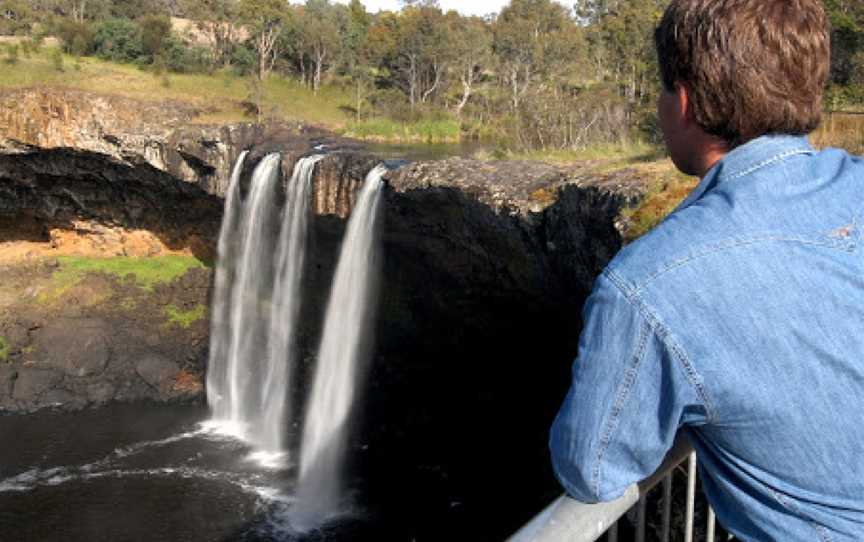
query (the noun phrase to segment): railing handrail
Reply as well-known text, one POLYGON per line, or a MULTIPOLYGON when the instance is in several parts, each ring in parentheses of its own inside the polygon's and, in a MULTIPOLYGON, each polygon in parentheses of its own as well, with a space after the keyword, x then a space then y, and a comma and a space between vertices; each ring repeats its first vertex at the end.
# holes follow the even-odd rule
POLYGON ((596 540, 645 495, 661 481, 676 467, 686 460, 692 452, 691 444, 683 436, 679 436, 658 470, 648 478, 637 484, 632 484, 618 500, 591 504, 583 503, 564 495, 555 500, 517 532, 509 538, 507 542, 592 542, 596 540))

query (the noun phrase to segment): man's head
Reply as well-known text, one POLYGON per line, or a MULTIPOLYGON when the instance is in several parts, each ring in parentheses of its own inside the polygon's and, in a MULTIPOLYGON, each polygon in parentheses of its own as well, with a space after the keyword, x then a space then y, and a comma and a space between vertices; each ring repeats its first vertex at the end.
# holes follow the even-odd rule
MULTIPOLYGON (((821 115, 821 99, 829 68, 829 31, 822 0, 672 0, 655 32, 655 40, 664 92, 660 99, 660 120, 663 127, 663 101, 676 97, 675 105, 685 105, 687 118, 700 130, 730 149, 744 142, 768 133, 807 134, 818 126, 821 115)), ((666 133, 667 125, 664 134, 675 159, 675 135, 666 133)), ((678 134, 679 138, 687 139, 686 134, 678 134)))

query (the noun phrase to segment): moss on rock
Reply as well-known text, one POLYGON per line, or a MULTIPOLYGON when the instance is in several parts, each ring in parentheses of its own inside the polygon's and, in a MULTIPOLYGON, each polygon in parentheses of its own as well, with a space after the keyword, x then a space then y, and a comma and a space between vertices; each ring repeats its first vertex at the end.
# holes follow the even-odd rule
POLYGON ((206 314, 206 308, 203 304, 198 304, 193 309, 185 311, 175 305, 170 305, 166 306, 164 311, 168 319, 167 325, 177 325, 183 328, 188 328, 195 322, 204 318, 206 314))

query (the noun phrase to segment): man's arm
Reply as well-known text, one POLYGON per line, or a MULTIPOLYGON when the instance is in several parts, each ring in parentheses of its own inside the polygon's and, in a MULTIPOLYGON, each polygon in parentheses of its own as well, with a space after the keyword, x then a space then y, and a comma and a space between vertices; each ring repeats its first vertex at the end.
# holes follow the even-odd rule
POLYGON ((684 424, 700 425, 706 422, 706 408, 685 374, 681 361, 670 346, 673 338, 653 314, 634 297, 628 298, 607 272, 598 278, 584 311, 584 328, 581 336, 578 357, 574 363, 572 385, 552 427, 550 439, 553 467, 566 492, 578 500, 586 502, 608 501, 620 497, 628 486, 647 477, 657 469, 673 443, 677 430, 684 424))

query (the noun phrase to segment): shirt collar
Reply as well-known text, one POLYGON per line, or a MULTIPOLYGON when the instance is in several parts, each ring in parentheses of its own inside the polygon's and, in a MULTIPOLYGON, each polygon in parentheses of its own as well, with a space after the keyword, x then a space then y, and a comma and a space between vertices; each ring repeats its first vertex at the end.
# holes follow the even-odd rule
POLYGON ((793 155, 804 154, 811 154, 815 152, 806 136, 782 135, 773 134, 761 136, 733 149, 708 171, 697 186, 676 210, 683 209, 699 199, 706 192, 713 187, 718 185, 752 173, 768 165, 793 155))

